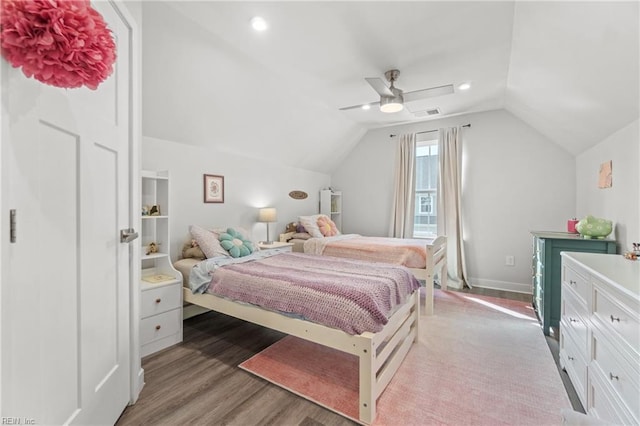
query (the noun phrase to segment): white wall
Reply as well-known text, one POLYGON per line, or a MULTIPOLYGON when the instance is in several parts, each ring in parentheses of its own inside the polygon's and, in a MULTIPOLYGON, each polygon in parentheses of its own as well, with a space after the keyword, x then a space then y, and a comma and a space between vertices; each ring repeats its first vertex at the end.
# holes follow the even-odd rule
POLYGON ((332 175, 331 185, 343 192, 343 232, 379 236, 387 236, 393 194, 393 179, 396 139, 391 139, 389 135, 471 123, 473 127, 463 129, 464 138, 463 153, 463 214, 468 273, 472 285, 526 292, 531 292, 531 230, 545 230, 566 231, 566 220, 575 215, 575 162, 573 156, 504 109, 439 120, 369 131, 347 158, 340 164, 332 175), (515 266, 505 266, 505 255, 515 256, 515 266))
POLYGON ((196 224, 207 227, 230 226, 241 226, 250 231, 254 240, 266 240, 266 224, 256 222, 259 207, 277 207, 278 222, 270 225, 270 237, 277 240, 278 234, 284 231, 286 223, 297 220, 297 216, 316 213, 318 209, 319 190, 329 185, 330 179, 329 175, 284 166, 272 165, 258 160, 218 151, 212 148, 198 147, 144 136, 142 146, 142 170, 170 170, 170 209, 171 257, 176 260, 187 237, 189 225, 196 224), (224 203, 214 204, 203 202, 203 174, 224 175, 224 203), (293 190, 301 190, 310 194, 306 200, 294 200, 287 195, 293 190))
POLYGON ((639 120, 636 121, 618 131, 587 151, 577 156, 576 163, 577 195, 577 214, 580 219, 589 214, 611 220, 615 223, 615 237, 618 244, 618 254, 631 249, 631 243, 640 241, 640 160, 640 152, 639 120), (612 188, 598 189, 598 175, 600 164, 612 160, 612 188))

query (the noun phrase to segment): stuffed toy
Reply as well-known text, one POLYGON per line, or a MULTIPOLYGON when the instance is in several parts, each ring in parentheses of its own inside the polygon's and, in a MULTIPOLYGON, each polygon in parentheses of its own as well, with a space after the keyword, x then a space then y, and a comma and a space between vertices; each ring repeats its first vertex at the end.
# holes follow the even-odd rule
POLYGON ((609 235, 612 231, 612 222, 608 220, 600 218, 596 218, 590 215, 580 220, 576 225, 576 230, 580 233, 583 238, 588 239, 594 238, 603 239, 609 235))
POLYGON ((182 258, 187 259, 187 258, 204 259, 206 258, 202 250, 199 246, 195 239, 192 239, 184 243, 182 250, 182 258))
POLYGON ((285 229, 285 233, 293 232, 297 232, 297 226, 298 226, 297 222, 292 222, 287 224, 285 229))
POLYGON ((146 255, 149 255, 153 253, 157 253, 158 252, 158 248, 156 243, 151 241, 147 247, 146 255))

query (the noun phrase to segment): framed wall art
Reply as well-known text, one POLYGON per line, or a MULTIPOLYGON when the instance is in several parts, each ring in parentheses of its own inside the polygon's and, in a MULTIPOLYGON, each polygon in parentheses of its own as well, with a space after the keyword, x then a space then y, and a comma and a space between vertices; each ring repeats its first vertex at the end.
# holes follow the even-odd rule
POLYGON ((602 189, 612 187, 612 161, 610 160, 601 164, 600 167, 599 172, 598 187, 602 189))
POLYGON ((214 175, 204 174, 204 203, 224 203, 224 177, 219 175, 214 175))

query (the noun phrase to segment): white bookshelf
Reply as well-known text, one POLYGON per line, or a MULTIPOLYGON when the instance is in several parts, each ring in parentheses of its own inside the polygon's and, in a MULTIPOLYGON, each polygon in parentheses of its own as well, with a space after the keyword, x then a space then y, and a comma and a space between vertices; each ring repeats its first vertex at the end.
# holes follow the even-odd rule
POLYGON ((327 189, 320 190, 320 213, 329 216, 336 225, 338 230, 342 231, 342 195, 341 191, 335 191, 327 189))
POLYGON ((168 171, 141 171, 141 178, 141 283, 141 325, 140 329, 142 349, 140 355, 145 356, 182 341, 182 276, 172 265, 170 255, 170 234, 169 175, 168 171), (157 207, 159 214, 144 214, 143 211, 150 212, 152 205, 157 207), (157 252, 147 254, 151 243, 156 243, 157 252), (159 278, 156 283, 148 280, 153 277, 159 278))

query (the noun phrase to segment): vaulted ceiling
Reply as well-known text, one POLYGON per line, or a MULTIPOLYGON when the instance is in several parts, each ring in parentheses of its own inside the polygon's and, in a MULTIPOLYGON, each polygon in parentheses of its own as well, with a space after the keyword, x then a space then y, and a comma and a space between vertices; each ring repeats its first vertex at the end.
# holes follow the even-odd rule
POLYGON ((639 30, 640 14, 637 2, 453 2, 449 1, 401 2, 267 2, 147 1, 143 3, 143 131, 144 135, 196 145, 211 145, 220 150, 326 173, 358 142, 368 129, 469 113, 505 108, 574 155, 582 152, 639 117, 639 30), (396 86, 407 92, 452 83, 455 93, 407 103, 402 113, 384 114, 376 108, 341 111, 342 107, 378 101, 379 97, 364 77, 381 77, 390 69, 401 70, 396 86), (256 33, 248 23, 253 16, 266 18, 269 30, 256 33), (456 87, 462 82, 471 82, 471 89, 463 92, 456 87), (438 108, 440 114, 426 118, 423 111, 438 108))

